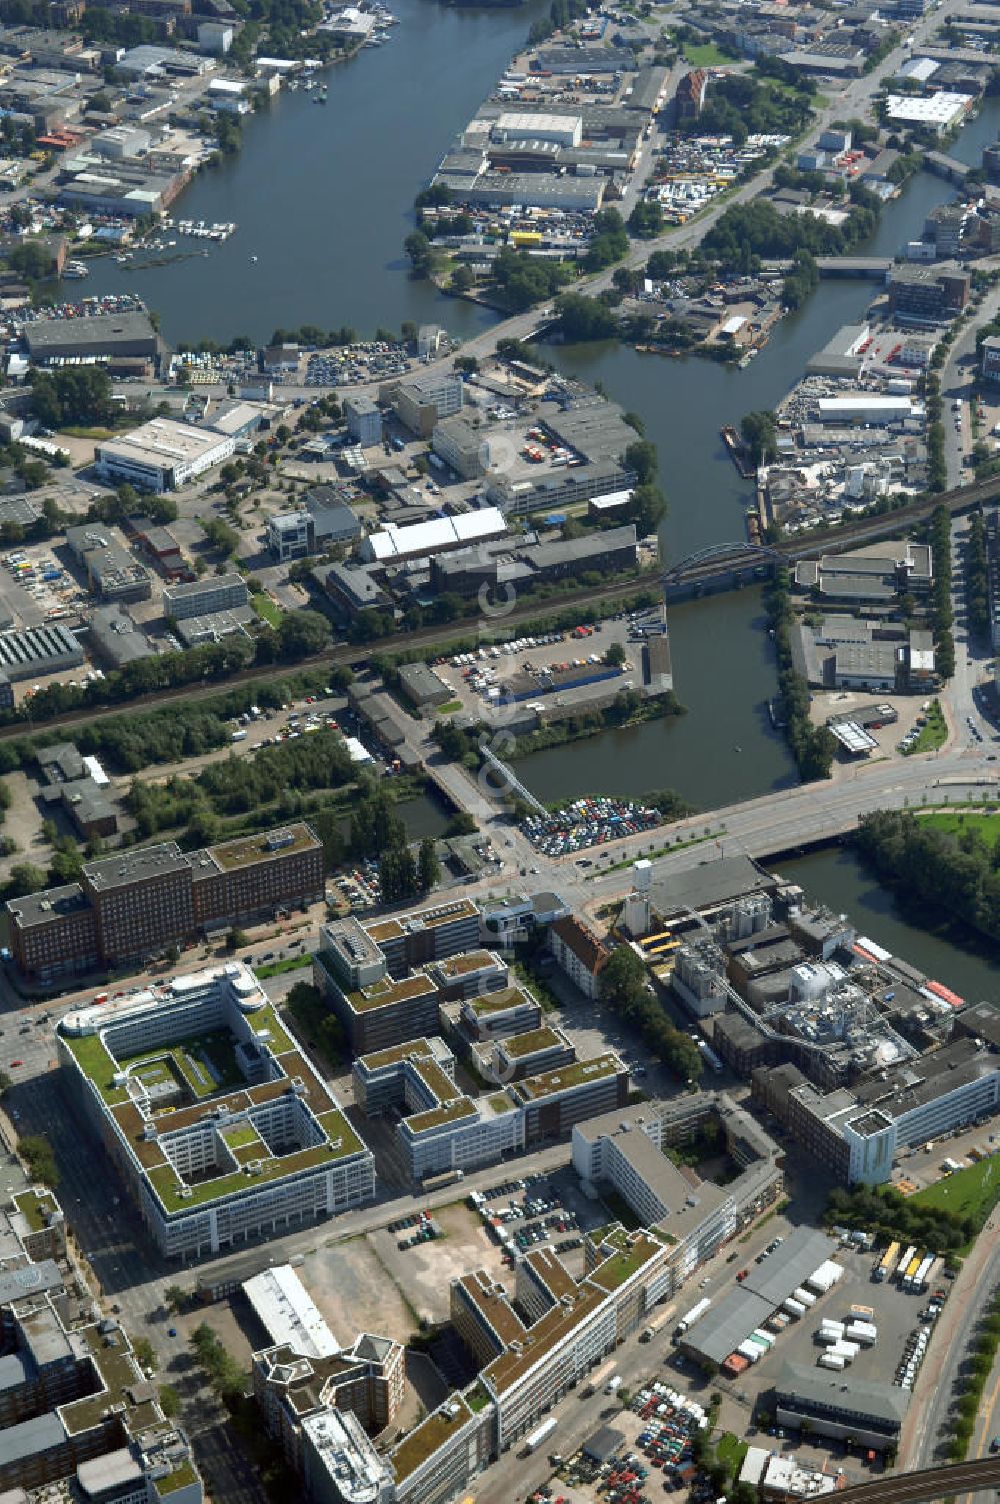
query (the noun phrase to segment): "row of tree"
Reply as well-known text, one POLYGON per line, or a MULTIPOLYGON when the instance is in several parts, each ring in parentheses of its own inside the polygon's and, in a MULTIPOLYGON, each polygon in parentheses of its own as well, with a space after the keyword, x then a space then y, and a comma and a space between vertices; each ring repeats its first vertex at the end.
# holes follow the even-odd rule
POLYGON ((284 613, 277 628, 262 626, 252 641, 244 637, 230 637, 219 643, 209 643, 191 649, 145 657, 108 672, 103 679, 92 679, 83 684, 54 683, 38 691, 28 703, 0 715, 0 724, 35 723, 66 713, 128 702, 142 696, 212 680, 225 679, 255 664, 293 663, 322 652, 330 643, 331 629, 327 619, 315 611, 305 610, 284 613))
POLYGON ((810 693, 807 681, 794 667, 790 634, 796 629, 791 603, 790 582, 787 570, 781 566, 776 572, 775 577, 766 593, 765 599, 773 634, 778 672, 778 688, 786 739, 795 759, 800 776, 806 782, 830 776, 837 743, 828 728, 813 726, 810 717, 810 693))
POLYGON ((859 850, 877 873, 912 899, 948 913, 995 939, 1000 938, 1000 839, 990 842, 973 823, 953 835, 937 828, 910 811, 876 811, 861 818, 854 840, 859 850))
POLYGON ((932 623, 935 645, 935 665, 940 676, 945 679, 952 677, 955 667, 955 650, 953 632, 951 519, 948 508, 942 505, 936 507, 931 519, 930 530, 934 579, 932 589, 932 623))
POLYGON ((849 1189, 838 1187, 830 1192, 825 1213, 827 1222, 873 1232, 883 1242, 898 1241, 906 1245, 915 1244, 940 1253, 959 1250, 977 1236, 982 1224, 971 1214, 962 1215, 940 1206, 923 1204, 918 1197, 907 1198, 891 1186, 854 1185, 849 1189))
POLYGON ((693 1040, 672 1025, 663 1008, 648 991, 645 964, 630 946, 620 945, 614 951, 600 974, 599 983, 601 1002, 619 1017, 637 1028, 649 1050, 683 1081, 694 1082, 701 1076, 702 1056, 693 1040))
POLYGON ((969 631, 977 637, 989 639, 991 632, 989 573, 985 525, 982 513, 976 511, 972 518, 966 547, 965 562, 966 600, 969 631))

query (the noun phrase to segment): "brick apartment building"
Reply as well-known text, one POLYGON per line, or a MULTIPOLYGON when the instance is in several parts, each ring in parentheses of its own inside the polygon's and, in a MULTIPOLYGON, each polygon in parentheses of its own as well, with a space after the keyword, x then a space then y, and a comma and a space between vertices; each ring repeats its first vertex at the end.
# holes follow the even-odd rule
POLYGON ((322 846, 308 825, 300 824, 183 854, 174 841, 128 850, 84 865, 80 882, 7 902, 13 956, 24 976, 43 981, 140 959, 160 948, 183 941, 205 929, 248 920, 284 904, 315 901, 324 893, 324 863, 322 846))

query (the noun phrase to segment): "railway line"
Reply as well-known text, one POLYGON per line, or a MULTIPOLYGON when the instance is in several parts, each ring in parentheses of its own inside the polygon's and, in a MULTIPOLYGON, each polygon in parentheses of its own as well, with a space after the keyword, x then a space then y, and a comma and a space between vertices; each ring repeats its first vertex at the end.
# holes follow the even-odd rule
POLYGON ((530 599, 502 615, 458 621, 422 628, 365 644, 343 643, 284 665, 272 663, 248 667, 220 678, 151 692, 116 703, 70 711, 34 723, 22 719, 0 727, 0 742, 53 729, 87 725, 102 719, 166 706, 179 701, 189 702, 217 698, 242 685, 280 680, 305 669, 361 666, 380 653, 398 653, 480 636, 485 643, 508 628, 549 617, 570 607, 592 608, 595 600, 625 600, 658 584, 655 576, 634 576, 609 582, 603 587, 586 587, 541 600, 530 599))
POLYGON ((837 1504, 919 1504, 962 1494, 995 1489, 1000 1485, 1000 1455, 939 1466, 907 1473, 888 1473, 871 1482, 847 1488, 837 1493, 837 1504))

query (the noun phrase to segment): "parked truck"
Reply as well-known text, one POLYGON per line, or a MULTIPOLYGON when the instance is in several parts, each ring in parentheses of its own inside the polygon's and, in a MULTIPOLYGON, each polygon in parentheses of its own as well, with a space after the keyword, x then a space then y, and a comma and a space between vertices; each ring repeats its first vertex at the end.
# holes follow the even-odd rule
POLYGON ((895 1274, 901 1285, 917 1252, 916 1246, 910 1245, 903 1254, 896 1267, 895 1274))
POLYGON ((933 1254, 928 1253, 922 1261, 912 1280, 912 1288, 915 1293, 922 1293, 926 1289, 935 1259, 933 1254))
POLYGON ((614 1374, 605 1385, 604 1392, 608 1395, 612 1395, 616 1394, 622 1383, 621 1375, 614 1374))
POLYGON ((712 1300, 708 1297, 704 1297, 682 1317, 675 1330, 675 1337, 679 1337, 685 1334, 690 1328, 710 1307, 712 1300))
POLYGON ((536 1452, 553 1432, 558 1424, 557 1417, 549 1417, 527 1436, 525 1443, 525 1454, 531 1454, 536 1452))

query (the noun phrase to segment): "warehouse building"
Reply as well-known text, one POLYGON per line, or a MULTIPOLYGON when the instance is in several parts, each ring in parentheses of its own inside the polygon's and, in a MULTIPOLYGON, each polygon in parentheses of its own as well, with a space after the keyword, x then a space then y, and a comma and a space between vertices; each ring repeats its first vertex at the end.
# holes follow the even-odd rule
POLYGON ((362 542, 359 551, 363 559, 383 566, 415 558, 423 558, 478 541, 501 537, 507 533, 507 523, 502 513, 496 507, 487 507, 480 510, 435 519, 402 527, 390 522, 382 531, 369 534, 362 542))
POLYGON ((95 447, 96 467, 102 475, 130 483, 138 488, 158 493, 179 488, 232 456, 235 451, 235 438, 164 418, 155 418, 135 429, 95 447))
POLYGON ((712 1369, 718 1368, 748 1337, 780 1308, 785 1300, 826 1262, 836 1250, 838 1242, 817 1231, 801 1228, 789 1233, 779 1251, 758 1264, 751 1265, 745 1280, 718 1299, 678 1341, 682 1349, 700 1363, 712 1369))
POLYGON ((159 346, 158 337, 147 314, 139 309, 111 314, 96 314, 69 319, 43 318, 25 325, 24 335, 32 361, 39 365, 62 362, 67 359, 90 361, 128 357, 143 357, 153 361, 157 355, 159 346))
POLYGON ((92 612, 89 623, 89 643, 93 657, 114 669, 155 654, 155 650, 149 640, 122 606, 116 605, 99 606, 92 612))
POLYGON ((30 678, 37 678, 80 667, 84 661, 84 654, 76 636, 62 625, 57 623, 30 629, 0 632, 0 670, 11 683, 30 678))
POLYGON ((779 1425, 801 1430, 806 1426, 817 1435, 840 1440, 849 1438, 857 1445, 882 1452, 896 1448, 912 1395, 901 1388, 864 1379, 852 1373, 848 1383, 843 1375, 834 1371, 785 1362, 775 1385, 776 1418, 779 1425))
POLYGON ((365 1203, 374 1196, 374 1159, 285 1025, 280 1023, 253 972, 232 962, 64 1016, 56 1030, 59 1058, 71 1091, 119 1169, 161 1256, 176 1258, 196 1257, 365 1203), (211 1072, 200 1062, 208 1046, 189 1052, 185 1044, 212 1034, 215 1058, 211 1072), (219 1086, 223 1079, 242 1081, 238 1088, 219 1086))

